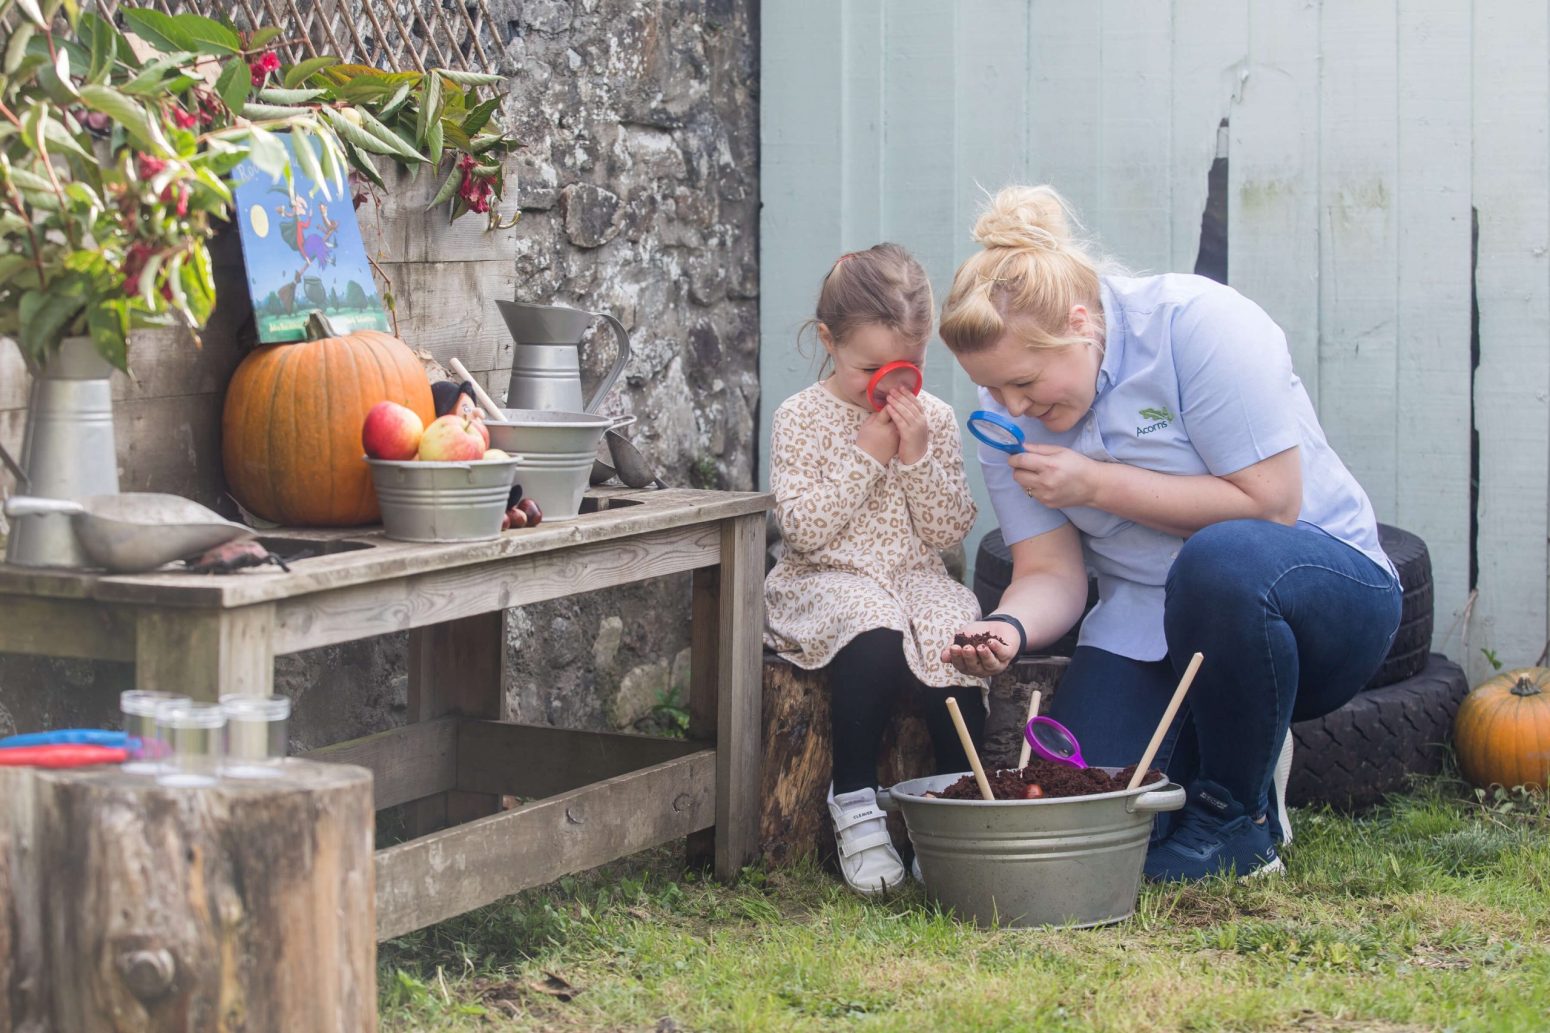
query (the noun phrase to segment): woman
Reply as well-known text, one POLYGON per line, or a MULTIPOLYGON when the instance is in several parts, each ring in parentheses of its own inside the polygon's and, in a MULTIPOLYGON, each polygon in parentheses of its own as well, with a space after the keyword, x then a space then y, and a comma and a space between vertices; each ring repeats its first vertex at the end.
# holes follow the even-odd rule
POLYGON ((1090 764, 1136 763, 1191 655, 1206 657, 1157 762, 1189 789, 1187 806, 1154 835, 1145 874, 1159 881, 1282 870, 1275 843, 1286 831, 1269 808, 1269 787, 1292 721, 1317 717, 1344 705, 1379 666, 1398 626, 1402 597, 1395 570, 1379 545, 1371 502, 1327 443, 1278 327, 1259 307, 1225 286, 1191 275, 1108 276, 1072 234, 1065 201, 1050 187, 1014 187, 998 193, 974 229, 982 249, 959 268, 943 312, 939 333, 980 390, 983 407, 1012 420, 1026 436, 1026 450, 1012 456, 982 446, 979 458, 1013 563, 1013 578, 996 611, 964 632, 997 631, 1005 646, 949 647, 942 656, 967 674, 989 676, 1005 668, 1017 651, 1053 643, 1082 615, 1089 568, 1098 579, 1099 601, 1083 624, 1078 645, 1050 712, 1077 735, 1090 764))

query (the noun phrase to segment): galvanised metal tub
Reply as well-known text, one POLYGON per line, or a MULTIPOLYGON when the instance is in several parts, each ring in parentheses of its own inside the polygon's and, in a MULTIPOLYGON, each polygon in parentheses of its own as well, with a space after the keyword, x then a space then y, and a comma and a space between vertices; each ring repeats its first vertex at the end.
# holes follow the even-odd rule
MULTIPOLYGON (((1134 913, 1154 813, 1183 808, 1186 791, 1175 783, 1154 781, 1138 788, 1095 795, 1027 800, 952 800, 924 797, 925 792, 939 792, 964 775, 946 774, 902 782, 877 793, 880 806, 903 814, 917 854, 926 890, 943 908, 979 925, 1088 927, 1121 921, 1134 913)), ((1120 769, 1102 768, 1113 775, 1120 769)))

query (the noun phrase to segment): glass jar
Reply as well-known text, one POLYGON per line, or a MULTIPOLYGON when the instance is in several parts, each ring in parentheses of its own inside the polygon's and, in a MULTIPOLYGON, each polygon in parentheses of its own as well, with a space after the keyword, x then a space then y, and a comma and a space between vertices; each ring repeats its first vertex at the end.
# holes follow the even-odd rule
POLYGON ((157 776, 159 784, 177 787, 199 787, 215 785, 220 769, 226 713, 220 703, 184 701, 166 703, 158 707, 156 717, 158 738, 167 744, 168 753, 157 776))
POLYGON ((283 695, 258 696, 231 694, 220 696, 220 704, 226 715, 225 748, 221 768, 222 775, 239 778, 273 778, 281 772, 288 749, 287 731, 291 700, 283 695))
POLYGON ((167 752, 167 744, 158 736, 156 718, 158 707, 166 703, 189 702, 189 696, 169 692, 142 690, 131 690, 120 693, 120 707, 128 740, 129 760, 122 765, 123 771, 138 774, 156 774, 167 752))

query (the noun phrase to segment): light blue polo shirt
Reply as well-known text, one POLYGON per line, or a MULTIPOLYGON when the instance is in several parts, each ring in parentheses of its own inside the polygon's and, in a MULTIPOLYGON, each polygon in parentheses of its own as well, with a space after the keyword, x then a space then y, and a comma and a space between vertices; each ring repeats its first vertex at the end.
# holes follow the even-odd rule
MULTIPOLYGON (((1093 408, 1073 429, 1056 434, 1031 417, 1015 419, 1029 442, 1064 446, 1101 461, 1117 461, 1168 474, 1225 476, 1299 445, 1304 492, 1298 526, 1322 531, 1358 549, 1396 577, 1394 567, 1379 545, 1374 511, 1368 497, 1326 441, 1309 398, 1293 368, 1283 332, 1260 307, 1232 289, 1200 276, 1172 274, 1144 278, 1104 277, 1100 283, 1107 338, 1093 408)), ((1006 454, 981 444, 978 454, 991 499, 1008 545, 1071 523, 1080 531, 1086 565, 1097 581, 1100 599, 1082 625, 1079 642, 1138 660, 1155 660, 1167 655, 1163 626, 1164 584, 1183 539, 1089 507, 1049 508, 1028 496, 1012 477, 1006 454)), ((1009 417, 982 387, 981 407, 1009 417)))

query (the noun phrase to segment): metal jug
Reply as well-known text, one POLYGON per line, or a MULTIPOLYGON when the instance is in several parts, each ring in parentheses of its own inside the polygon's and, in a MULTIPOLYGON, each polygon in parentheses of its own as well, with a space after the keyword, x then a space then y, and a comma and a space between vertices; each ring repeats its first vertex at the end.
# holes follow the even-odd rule
POLYGON ((505 403, 507 408, 594 413, 621 374, 631 354, 628 335, 617 319, 607 313, 592 313, 564 306, 500 301, 495 302, 516 343, 509 387, 505 403), (606 320, 618 340, 618 356, 610 370, 583 404, 580 371, 579 346, 584 332, 598 319, 606 320))
MULTIPOLYGON (((119 488, 110 379, 113 368, 97 351, 89 337, 66 338, 33 382, 19 463, 5 457, 18 481, 18 492, 44 498, 65 499, 118 493, 119 488)), ((91 562, 76 537, 69 515, 41 514, 17 517, 12 521, 6 548, 6 562, 26 566, 91 567, 91 562)))

